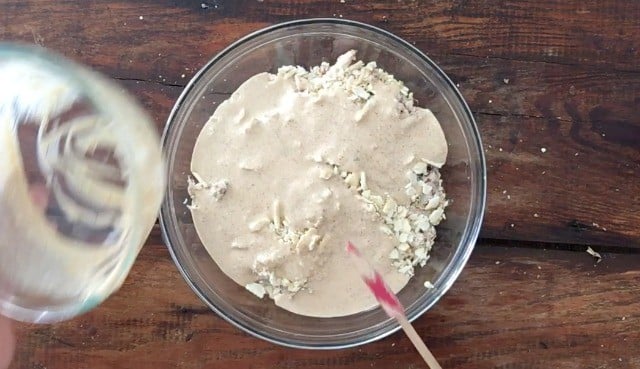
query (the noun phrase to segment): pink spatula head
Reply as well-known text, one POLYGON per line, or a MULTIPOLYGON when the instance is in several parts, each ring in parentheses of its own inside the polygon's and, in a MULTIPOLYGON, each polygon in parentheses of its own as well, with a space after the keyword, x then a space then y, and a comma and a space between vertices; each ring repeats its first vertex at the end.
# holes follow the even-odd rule
POLYGON ((382 277, 369 263, 352 242, 347 242, 346 251, 351 255, 355 265, 361 275, 364 282, 375 297, 380 305, 390 317, 396 319, 424 360, 431 369, 442 369, 438 362, 422 340, 406 317, 404 308, 397 297, 387 285, 382 277))
POLYGON ((358 249, 349 241, 346 248, 347 251, 353 258, 354 263, 366 285, 373 294, 381 306, 390 317, 395 318, 398 316, 405 316, 404 309, 397 297, 391 290, 381 276, 368 262, 362 255, 358 249))

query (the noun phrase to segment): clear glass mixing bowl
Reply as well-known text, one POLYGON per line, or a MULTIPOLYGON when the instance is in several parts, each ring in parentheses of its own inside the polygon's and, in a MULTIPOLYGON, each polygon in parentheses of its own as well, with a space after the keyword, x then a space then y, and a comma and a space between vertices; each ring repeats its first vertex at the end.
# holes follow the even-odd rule
POLYGON ((218 105, 251 76, 266 71, 274 73, 281 65, 315 66, 326 60, 332 62, 341 54, 351 49, 356 49, 358 58, 364 61, 376 61, 379 66, 403 81, 414 94, 419 106, 431 109, 439 120, 449 143, 449 157, 441 172, 447 194, 453 201, 447 209, 447 219, 437 227, 438 235, 430 260, 398 295, 410 320, 417 318, 435 304, 452 285, 462 270, 471 253, 478 235, 485 205, 486 171, 479 133, 469 108, 452 82, 438 66, 412 45, 385 31, 362 23, 332 19, 311 19, 280 24, 256 32, 240 40, 218 54, 188 84, 169 117, 163 138, 164 152, 167 159, 168 188, 161 211, 161 223, 165 239, 174 260, 189 285, 208 306, 228 321, 249 333, 272 342, 291 347, 325 349, 350 347, 381 339, 400 328, 379 308, 344 317, 330 318, 313 318, 293 314, 276 306, 268 299, 260 300, 223 274, 201 243, 194 228, 190 212, 183 202, 188 198, 187 183, 193 146, 201 129, 218 105), (435 288, 427 289, 422 285, 425 280, 431 280, 435 288))

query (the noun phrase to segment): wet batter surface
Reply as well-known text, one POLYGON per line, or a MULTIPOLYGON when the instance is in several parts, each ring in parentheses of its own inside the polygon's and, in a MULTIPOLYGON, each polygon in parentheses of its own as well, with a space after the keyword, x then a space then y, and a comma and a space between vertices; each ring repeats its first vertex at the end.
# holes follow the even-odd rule
POLYGON ((339 57, 334 65, 324 63, 309 70, 291 66, 280 68, 277 74, 261 73, 250 78, 219 107, 201 131, 193 151, 189 183, 190 207, 197 232, 207 250, 224 273, 259 297, 273 299, 278 306, 298 314, 321 317, 341 316, 361 312, 377 305, 361 280, 344 249, 347 241, 353 241, 396 292, 406 285, 417 267, 424 265, 436 235, 435 227, 443 218, 447 203, 438 170, 446 161, 447 145, 442 129, 431 111, 413 106, 413 96, 404 85, 372 63, 356 61, 354 50, 339 57))

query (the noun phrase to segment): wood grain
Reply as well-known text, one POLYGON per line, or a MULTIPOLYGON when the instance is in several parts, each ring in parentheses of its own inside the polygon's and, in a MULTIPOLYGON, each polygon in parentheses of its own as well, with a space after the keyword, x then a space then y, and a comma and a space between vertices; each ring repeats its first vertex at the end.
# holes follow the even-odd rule
POLYGON ((6 1, 0 4, 0 38, 36 42, 87 64, 119 80, 141 100, 161 128, 182 87, 193 73, 218 51, 245 34, 272 23, 301 17, 322 16, 348 17, 387 28, 415 44, 437 61, 460 87, 477 118, 485 144, 489 170, 489 199, 483 237, 640 247, 640 70, 636 61, 640 42, 639 3, 622 1, 597 2, 571 1, 547 6, 539 2, 455 1, 428 2, 414 1, 335 1, 265 1, 185 2, 163 1, 116 1, 81 3, 73 1, 6 1))
MULTIPOLYGON (((640 366, 640 323, 640 274, 637 270, 640 255, 603 254, 604 260, 596 266, 592 257, 584 252, 499 247, 483 244, 476 249, 467 267, 452 289, 433 309, 417 320, 416 327, 444 368, 528 368, 634 368, 640 366)), ((198 300, 181 278, 163 245, 150 243, 142 252, 123 288, 96 310, 67 323, 48 326, 18 325, 18 351, 12 368, 92 368, 197 368, 208 367, 231 368, 392 368, 404 369, 425 367, 407 339, 400 332, 378 342, 358 348, 325 352, 281 348, 243 333, 211 312, 198 300)))
POLYGON ((79 2, 75 1, 26 1, 4 0, 0 38, 20 38, 29 42, 35 41, 76 56, 89 64, 122 73, 135 71, 135 77, 154 78, 161 74, 179 82, 180 70, 185 67, 195 67, 192 61, 203 60, 240 36, 267 24, 296 18, 319 17, 350 18, 381 26, 399 34, 410 41, 429 46, 426 51, 486 58, 525 60, 545 63, 594 66, 601 70, 639 71, 636 61, 639 51, 640 4, 633 1, 570 0, 558 4, 554 2, 486 0, 478 1, 421 1, 411 0, 389 1, 351 0, 337 1, 299 0, 235 0, 179 1, 167 0, 79 2), (109 47, 109 55, 100 51, 109 47))
POLYGON ((135 94, 154 117, 160 129, 186 81, 209 57, 241 36, 270 23, 306 16, 341 16, 362 20, 386 28, 414 43, 443 67, 460 87, 475 114, 482 133, 488 161, 488 207, 482 237, 640 247, 640 71, 635 63, 640 37, 638 18, 636 2, 611 1, 604 4, 578 1, 546 6, 534 2, 504 3, 488 2, 363 2, 274 1, 160 2, 93 2, 81 5, 73 1, 6 1, 0 4, 0 38, 39 43, 109 74, 135 94), (549 18, 564 20, 547 26, 549 18), (545 50, 562 46, 562 53, 545 50), (599 40, 600 49, 588 40, 599 40))
MULTIPOLYGON (((207 0, 199 1, 152 0, 56 1, 52 0, 0 1, 0 40, 17 40, 42 45, 107 74, 136 96, 152 115, 160 131, 172 106, 191 76, 217 52, 246 34, 273 23, 308 17, 330 17, 355 19, 384 28, 408 40, 434 59, 458 85, 475 115, 484 140, 489 173, 487 214, 481 235, 490 238, 564 243, 556 246, 580 251, 543 250, 547 244, 528 244, 531 248, 502 247, 489 240, 478 247, 458 282, 437 306, 417 321, 416 328, 445 368, 580 368, 640 368, 640 271, 640 142, 640 2, 620 0, 506 1, 333 0, 207 0), (605 244, 607 250, 631 252, 627 254, 606 254, 597 266, 582 246, 564 244, 605 244)), ((169 258, 156 227, 124 287, 98 309, 71 322, 48 326, 18 325, 19 347, 12 368, 210 368, 417 368, 424 367, 408 340, 400 334, 360 348, 326 352, 285 349, 250 337, 213 314, 189 290, 169 258)), ((523 247, 517 240, 508 244, 523 247)))

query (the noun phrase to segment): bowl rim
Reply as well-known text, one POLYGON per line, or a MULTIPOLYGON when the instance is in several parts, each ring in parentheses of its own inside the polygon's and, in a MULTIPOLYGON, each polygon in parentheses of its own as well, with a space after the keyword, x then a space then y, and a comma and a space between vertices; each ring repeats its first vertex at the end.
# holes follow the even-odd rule
MULTIPOLYGON (((360 28, 386 37, 404 47, 431 67, 436 74, 450 87, 455 99, 461 105, 462 111, 470 123, 470 130, 477 146, 479 177, 478 200, 475 214, 470 214, 473 221, 466 225, 470 230, 466 237, 452 257, 458 260, 459 268, 445 268, 442 278, 447 281, 435 292, 431 301, 409 318, 409 322, 416 320, 435 305, 453 285, 466 265, 477 241, 486 208, 486 198, 487 178, 485 157, 479 130, 470 108, 455 84, 439 66, 414 45, 390 32, 369 24, 348 19, 324 18, 308 18, 277 23, 254 31, 240 38, 213 56, 192 78, 185 87, 176 101, 167 119, 161 139, 162 151, 167 160, 167 142, 175 117, 194 87, 211 67, 229 53, 248 41, 280 29, 298 26, 321 24, 333 24, 360 28)), ((180 262, 168 234, 166 219, 170 214, 168 209, 169 191, 166 191, 159 215, 159 220, 162 237, 177 268, 187 284, 206 306, 229 323, 252 336, 274 344, 292 348, 330 350, 356 347, 385 338, 401 329, 398 324, 393 324, 384 331, 368 338, 337 343, 298 343, 275 337, 252 328, 237 320, 209 301, 202 291, 194 283, 180 262)))

